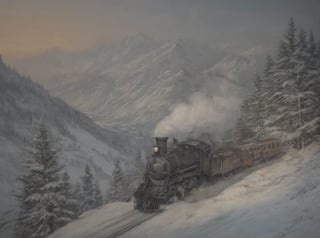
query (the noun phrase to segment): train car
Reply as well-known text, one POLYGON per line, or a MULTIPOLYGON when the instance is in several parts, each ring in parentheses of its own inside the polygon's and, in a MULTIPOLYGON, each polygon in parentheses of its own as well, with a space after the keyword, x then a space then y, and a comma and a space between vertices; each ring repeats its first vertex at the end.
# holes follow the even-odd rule
POLYGON ((235 171, 241 168, 242 167, 241 154, 241 150, 237 148, 227 148, 220 151, 219 151, 215 157, 216 157, 216 159, 220 160, 220 172, 219 170, 220 175, 224 176, 225 175, 235 171))
POLYGON ((277 155, 281 153, 282 149, 280 141, 272 138, 267 138, 262 140, 261 140, 248 146, 247 150, 248 150, 254 161, 266 160, 276 156, 277 155))
POLYGON ((253 166, 253 158, 250 153, 248 148, 243 146, 237 147, 229 147, 221 148, 214 153, 209 157, 204 159, 202 170, 203 174, 206 178, 210 180, 218 176, 223 176, 236 171, 243 168, 247 168, 253 166))
POLYGON ((240 153, 241 159, 241 163, 243 168, 248 168, 252 166, 253 166, 254 159, 253 158, 251 155, 249 150, 245 148, 242 147, 240 153))

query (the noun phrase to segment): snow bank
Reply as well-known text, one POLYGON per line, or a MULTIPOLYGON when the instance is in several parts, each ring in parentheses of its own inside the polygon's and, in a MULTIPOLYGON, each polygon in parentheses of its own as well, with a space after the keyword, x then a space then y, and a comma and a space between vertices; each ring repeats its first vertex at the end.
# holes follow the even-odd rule
MULTIPOLYGON (((205 185, 195 191, 185 201, 168 206, 166 211, 121 236, 122 238, 139 237, 209 237, 227 238, 238 237, 254 238, 259 237, 289 237, 298 238, 307 236, 309 238, 320 237, 319 227, 320 223, 320 205, 319 201, 320 193, 320 150, 318 145, 299 152, 292 151, 284 156, 279 160, 270 161, 219 182, 213 186, 205 185)), ((113 216, 123 214, 131 209, 132 203, 118 203, 108 205, 99 210, 84 214, 81 218, 58 231, 49 238, 68 237, 81 237, 76 235, 95 230, 113 216)))
POLYGON ((117 202, 119 203, 114 203, 106 205, 99 209, 91 210, 83 214, 75 221, 63 227, 57 231, 53 234, 48 237, 50 238, 72 238, 89 237, 94 238, 91 236, 94 231, 98 231, 102 229, 106 223, 107 223, 127 212, 132 211, 132 203, 117 202))

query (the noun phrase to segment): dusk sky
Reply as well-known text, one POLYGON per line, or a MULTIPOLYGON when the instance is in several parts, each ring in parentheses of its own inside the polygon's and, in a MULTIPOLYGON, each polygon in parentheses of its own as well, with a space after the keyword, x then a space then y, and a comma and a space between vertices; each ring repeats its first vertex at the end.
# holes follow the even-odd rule
POLYGON ((67 50, 77 50, 115 41, 128 35, 141 32, 161 40, 180 38, 191 38, 209 43, 213 46, 225 47, 242 48, 258 45, 269 47, 277 43, 284 31, 290 16, 294 18, 298 26, 302 26, 307 30, 313 29, 318 37, 320 30, 320 0, 273 0, 265 1, 243 0, 219 0, 101 0, 0 0, 0 53, 6 57, 17 57, 41 52, 48 49, 57 47, 67 50))

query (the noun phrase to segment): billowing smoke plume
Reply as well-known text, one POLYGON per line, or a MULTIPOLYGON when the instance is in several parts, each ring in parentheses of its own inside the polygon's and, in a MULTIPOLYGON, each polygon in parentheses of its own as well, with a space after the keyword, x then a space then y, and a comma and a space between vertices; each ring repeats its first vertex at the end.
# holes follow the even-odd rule
POLYGON ((188 103, 183 103, 176 106, 170 114, 157 124, 154 132, 155 136, 172 136, 184 139, 188 137, 196 138, 204 134, 213 134, 220 135, 223 131, 229 127, 235 122, 236 116, 239 112, 240 102, 238 98, 234 97, 226 97, 228 98, 214 96, 212 97, 206 96, 204 93, 198 92, 191 96, 188 103))

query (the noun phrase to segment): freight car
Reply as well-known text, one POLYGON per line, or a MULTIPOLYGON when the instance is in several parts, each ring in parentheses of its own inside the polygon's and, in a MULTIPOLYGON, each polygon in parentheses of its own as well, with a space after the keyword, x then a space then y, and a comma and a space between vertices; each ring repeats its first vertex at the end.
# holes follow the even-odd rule
POLYGON ((266 139, 255 143, 223 148, 212 150, 211 146, 203 141, 191 140, 179 143, 175 141, 169 151, 167 148, 167 137, 155 137, 156 144, 153 148, 153 154, 147 157, 146 171, 142 182, 134 193, 135 208, 145 212, 158 210, 161 204, 166 204, 175 199, 183 199, 188 192, 199 185, 205 179, 207 180, 232 173, 244 168, 251 167, 256 161, 265 160, 276 156, 281 153, 281 147, 279 141, 272 139, 266 139))

